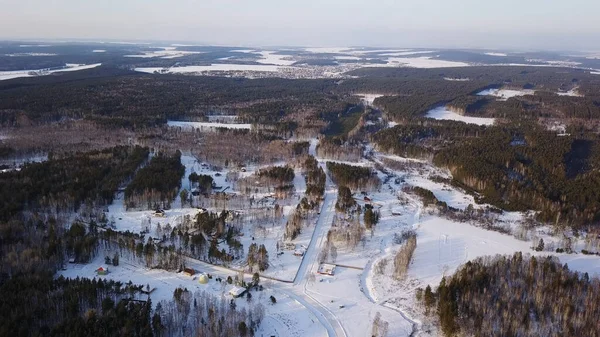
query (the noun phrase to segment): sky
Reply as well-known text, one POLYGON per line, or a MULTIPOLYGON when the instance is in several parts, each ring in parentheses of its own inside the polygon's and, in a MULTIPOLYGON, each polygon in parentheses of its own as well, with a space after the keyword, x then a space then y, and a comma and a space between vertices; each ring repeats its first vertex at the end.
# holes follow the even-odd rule
POLYGON ((513 0, 491 1, 457 0, 199 0, 89 0, 0 0, 0 39, 59 39, 142 41, 172 41, 222 45, 251 46, 312 46, 316 47, 353 46, 421 47, 475 48, 600 51, 600 0, 513 0))

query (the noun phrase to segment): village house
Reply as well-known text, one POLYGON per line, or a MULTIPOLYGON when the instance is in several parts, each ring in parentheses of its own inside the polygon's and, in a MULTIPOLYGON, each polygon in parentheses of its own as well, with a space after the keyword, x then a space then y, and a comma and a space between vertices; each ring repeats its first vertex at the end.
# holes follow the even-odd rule
POLYGON ((319 274, 333 276, 335 273, 336 266, 334 264, 330 264, 324 263, 319 266, 318 271, 319 274))

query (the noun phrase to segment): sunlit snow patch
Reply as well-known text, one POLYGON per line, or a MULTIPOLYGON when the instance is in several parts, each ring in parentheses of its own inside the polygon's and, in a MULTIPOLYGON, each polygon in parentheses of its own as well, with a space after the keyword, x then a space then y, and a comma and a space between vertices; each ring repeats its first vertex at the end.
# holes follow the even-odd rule
POLYGON ((488 126, 494 124, 495 119, 493 118, 476 117, 464 116, 449 110, 449 109, 444 106, 429 110, 431 111, 427 112, 426 117, 435 119, 440 120, 451 120, 458 121, 471 124, 483 125, 488 126))
POLYGON ((506 89, 487 89, 475 94, 481 96, 491 96, 498 97, 500 101, 505 101, 513 97, 529 95, 533 95, 536 91, 529 89, 516 90, 506 89))

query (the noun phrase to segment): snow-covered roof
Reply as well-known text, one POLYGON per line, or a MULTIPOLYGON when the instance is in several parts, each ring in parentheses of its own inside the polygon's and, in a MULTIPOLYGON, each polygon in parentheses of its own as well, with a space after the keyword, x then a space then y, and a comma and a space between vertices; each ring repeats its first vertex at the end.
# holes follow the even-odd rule
POLYGON ((234 286, 230 291, 229 289, 229 294, 236 297, 241 295, 242 294, 246 291, 246 289, 242 287, 234 286))

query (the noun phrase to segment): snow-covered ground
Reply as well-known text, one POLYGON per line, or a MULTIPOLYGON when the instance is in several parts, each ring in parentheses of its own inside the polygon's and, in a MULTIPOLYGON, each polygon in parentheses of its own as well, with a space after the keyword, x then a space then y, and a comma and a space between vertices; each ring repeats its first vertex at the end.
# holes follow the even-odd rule
POLYGON ((490 56, 495 56, 506 57, 507 55, 506 53, 494 52, 487 52, 483 54, 490 56))
POLYGON ((15 78, 26 77, 41 76, 61 72, 76 71, 94 68, 100 66, 101 62, 97 64, 84 65, 74 64, 66 64, 64 68, 58 69, 44 69, 30 70, 8 71, 0 71, 0 80, 6 80, 15 78))
POLYGON ((236 129, 251 129, 252 125, 251 124, 229 123, 198 122, 174 121, 168 121, 167 125, 171 127, 179 127, 183 129, 191 130, 195 129, 206 130, 221 128, 236 129))
POLYGON ((306 48, 303 50, 313 53, 321 54, 325 54, 332 53, 330 54, 344 53, 346 52, 350 49, 346 47, 314 47, 310 48, 306 48))
POLYGON ((372 106, 374 101, 376 98, 384 96, 383 94, 356 94, 356 96, 360 97, 363 102, 368 106, 372 106))
POLYGON ((209 66, 187 66, 167 68, 151 67, 143 67, 135 68, 135 71, 149 73, 153 73, 157 72, 162 73, 176 73, 180 74, 189 73, 196 73, 220 71, 249 71, 272 72, 278 72, 282 67, 275 65, 258 65, 236 64, 212 64, 209 66))
POLYGON ((181 51, 176 49, 173 45, 172 47, 156 47, 162 50, 148 51, 144 52, 141 54, 124 55, 124 57, 135 58, 155 58, 170 59, 182 57, 188 55, 196 54, 200 54, 203 52, 189 51, 181 51))
POLYGON ((578 87, 576 87, 568 91, 564 92, 558 92, 556 93, 560 96, 566 96, 579 97, 583 97, 583 95, 578 92, 578 87))
POLYGON ((452 120, 459 121, 472 124, 485 125, 493 125, 495 121, 495 118, 474 117, 461 115, 448 109, 447 107, 444 106, 433 109, 426 113, 426 117, 435 119, 444 120, 452 120))
POLYGON ((52 53, 12 53, 10 54, 6 54, 3 56, 14 57, 18 57, 37 56, 55 56, 58 54, 52 53))
MULTIPOLYGON (((72 278, 81 277, 109 279, 126 283, 130 281, 134 284, 147 285, 153 290, 150 296, 154 305, 163 300, 172 300, 175 288, 185 288, 193 292, 199 290, 227 300, 232 298, 227 292, 234 286, 218 282, 214 278, 219 277, 225 279, 229 276, 236 277, 236 273, 220 268, 191 261, 187 262, 188 267, 195 269, 198 273, 209 273, 213 278, 206 284, 199 284, 197 276, 192 277, 179 273, 170 272, 158 269, 148 269, 140 266, 139 262, 131 261, 121 258, 119 266, 108 266, 109 272, 106 276, 96 276, 95 270, 104 264, 104 254, 112 256, 115 251, 106 251, 99 254, 94 261, 88 264, 68 264, 66 270, 58 272, 61 276, 72 278)), ((287 292, 270 286, 270 281, 263 280, 261 283, 265 286, 265 291, 252 291, 252 300, 250 304, 244 296, 235 300, 237 308, 247 308, 251 305, 262 304, 265 309, 265 317, 255 336, 289 336, 293 337, 312 336, 320 337, 327 336, 327 330, 313 311, 308 308, 287 292), (278 300, 275 305, 270 304, 270 296, 274 296, 278 300)), ((251 277, 246 274, 245 281, 250 281, 251 277)))
MULTIPOLYGON (((387 66, 411 67, 416 68, 435 68, 458 67, 466 67, 471 65, 464 62, 448 61, 439 59, 435 59, 431 57, 419 57, 407 58, 395 57, 391 57, 387 59, 387 66)), ((380 65, 369 65, 372 66, 382 66, 380 65)))
POLYGON ((258 63, 265 64, 269 64, 283 66, 289 66, 295 63, 295 62, 290 55, 281 55, 277 54, 273 51, 262 51, 257 53, 263 56, 261 59, 257 60, 258 63))
POLYGON ((498 97, 500 101, 505 101, 513 97, 529 95, 533 95, 536 91, 529 89, 514 90, 512 89, 487 89, 475 94, 481 96, 491 96, 498 97))
MULTIPOLYGON (((484 229, 473 223, 461 223, 441 216, 431 208, 425 208, 417 197, 404 191, 403 187, 418 186, 430 190, 437 198, 452 207, 463 210, 472 204, 475 209, 483 209, 487 205, 477 205, 473 196, 443 181, 452 178, 447 170, 436 168, 426 161, 387 155, 374 151, 373 159, 348 164, 374 167, 375 163, 385 166, 386 160, 394 160, 406 165, 378 171, 377 176, 384 182, 380 188, 368 193, 372 205, 381 213, 381 218, 373 231, 366 230, 364 241, 353 247, 336 241, 337 253, 335 258, 329 256, 326 261, 338 264, 334 276, 317 275, 318 260, 335 217, 336 188, 328 177, 322 210, 312 218, 294 243, 298 247, 305 246, 304 258, 293 256, 289 250, 277 258, 275 245, 282 237, 284 225, 306 188, 303 175, 297 169, 294 181, 296 194, 284 203, 282 217, 262 226, 264 230, 257 232, 254 223, 244 223, 240 239, 246 250, 250 243, 264 244, 268 248, 270 267, 262 275, 285 279, 290 282, 263 279, 264 295, 252 294, 267 308, 267 315, 256 336, 371 336, 372 321, 378 312, 389 325, 388 336, 412 336, 414 326, 419 326, 421 317, 414 299, 414 292, 417 287, 436 286, 444 275, 449 275, 465 262, 480 256, 499 254, 512 254, 517 251, 533 254, 531 240, 521 241, 510 235, 484 229), (405 281, 397 281, 392 277, 393 257, 400 247, 394 240, 394 235, 411 229, 417 232, 417 247, 405 281), (384 258, 389 262, 382 272, 377 267, 384 258), (277 305, 267 304, 270 294, 277 298, 277 305)), ((191 290, 202 289, 223 297, 231 286, 219 284, 213 279, 206 285, 201 285, 194 279, 181 274, 143 268, 139 262, 122 260, 120 266, 112 268, 106 277, 146 285, 156 289, 151 296, 155 304, 162 299, 171 299, 175 287, 184 286, 191 290)), ((119 230, 141 231, 141 222, 150 215, 150 211, 125 211, 121 196, 109 209, 109 216, 115 220, 115 227, 119 230)), ((600 258, 596 256, 558 254, 559 259, 575 270, 588 272, 592 276, 600 275, 600 258)), ((94 270, 104 261, 102 252, 93 263, 86 265, 71 264, 60 274, 71 277, 81 276, 94 277, 94 270)), ((186 168, 181 188, 188 188, 187 176, 192 172, 215 176, 215 172, 200 163, 191 155, 182 155, 182 162, 186 168)), ((186 215, 193 215, 197 209, 182 206, 177 197, 165 218, 151 218, 154 226, 160 221, 174 223, 186 215)), ((235 271, 189 259, 189 266, 199 271, 222 277, 235 276, 235 271)), ((511 230, 517 228, 524 219, 524 213, 506 213, 495 216, 495 223, 511 230)), ((215 184, 229 187, 233 193, 240 193, 225 178, 228 171, 224 169, 215 184)), ((242 177, 250 177, 261 167, 248 167, 242 177)), ((314 154, 317 140, 311 139, 309 153, 314 154)), ((366 205, 363 196, 357 193, 355 197, 361 206, 366 205)), ((243 261, 235 261, 231 267, 242 268, 243 261)), ((247 305, 244 299, 236 301, 238 305, 247 305)), ((324 166, 326 161, 319 159, 319 165, 324 166)), ((545 255, 549 252, 534 253, 545 255)))
POLYGON ((106 51, 107 50, 100 49, 96 49, 91 51, 94 53, 105 53, 106 51))
POLYGON ((378 55, 385 56, 404 56, 420 54, 428 54, 436 52, 431 50, 429 51, 405 51, 401 52, 385 53, 380 54, 378 55))
MULTIPOLYGON (((453 221, 439 215, 430 208, 424 208, 420 200, 415 196, 408 195, 401 190, 403 186, 418 186, 432 191, 438 200, 446 202, 451 207, 462 209, 471 204, 477 209, 487 205, 476 205, 472 196, 455 187, 432 180, 433 176, 450 177, 449 172, 434 167, 424 161, 407 160, 399 157, 375 153, 376 162, 385 157, 402 162, 413 162, 421 164, 400 171, 389 169, 395 177, 402 177, 402 181, 399 185, 393 178, 381 188, 380 193, 375 193, 372 197, 374 204, 380 205, 381 219, 375 232, 390 227, 395 231, 413 229, 417 234, 417 246, 405 280, 399 281, 392 277, 394 256, 399 247, 390 241, 391 234, 387 233, 381 241, 381 253, 371 257, 362 276, 365 293, 376 302, 388 307, 401 310, 404 316, 419 323, 421 316, 414 299, 414 293, 417 287, 423 288, 428 285, 435 287, 444 275, 450 275, 462 264, 477 257, 499 254, 512 254, 518 251, 535 255, 556 255, 562 263, 567 263, 570 269, 587 273, 591 276, 600 276, 600 257, 578 254, 558 254, 551 252, 534 252, 531 247, 535 245, 531 240, 521 241, 510 235, 484 229, 473 224, 453 221), (387 264, 383 273, 377 272, 375 266, 386 258, 387 264)), ((514 231, 524 219, 525 214, 517 212, 506 212, 497 216, 495 224, 514 231)), ((547 243, 557 239, 543 233, 547 230, 541 229, 534 235, 542 237, 547 243)))
POLYGON ((454 81, 463 82, 470 81, 470 79, 468 78, 458 78, 444 77, 444 80, 450 81, 454 81))

